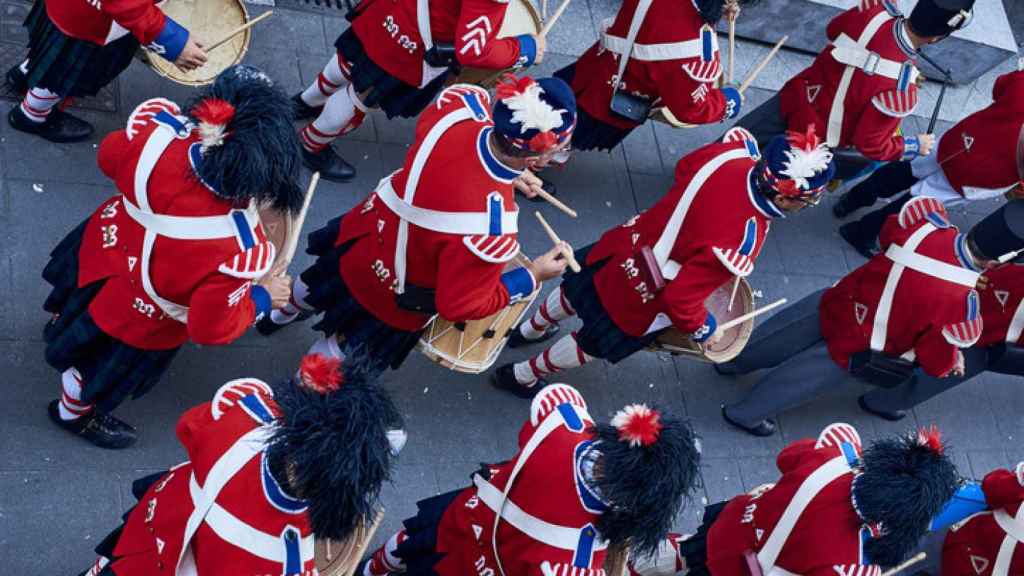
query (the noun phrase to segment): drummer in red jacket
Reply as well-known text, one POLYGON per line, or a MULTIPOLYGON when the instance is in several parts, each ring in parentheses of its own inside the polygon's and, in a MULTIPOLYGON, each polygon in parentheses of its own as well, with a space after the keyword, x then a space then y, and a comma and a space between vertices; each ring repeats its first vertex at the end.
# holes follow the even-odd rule
POLYGON ((989 510, 972 516, 952 526, 945 539, 942 555, 942 576, 1010 576, 1024 573, 1024 488, 1024 462, 1020 462, 1013 471, 1002 469, 993 471, 986 475, 982 483, 982 488, 989 510))
POLYGON ((554 74, 571 84, 577 99, 579 120, 572 148, 583 150, 615 148, 633 129, 645 122, 651 106, 665 106, 679 121, 696 124, 712 123, 735 117, 739 114, 742 99, 736 87, 715 88, 715 82, 722 76, 723 68, 715 26, 725 11, 727 17, 735 17, 741 4, 749 4, 755 1, 701 0, 697 2, 682 2, 675 0, 653 0, 645 16, 637 13, 639 0, 625 0, 615 17, 604 22, 601 38, 574 63, 554 74), (615 98, 636 100, 638 113, 632 117, 624 116, 618 106, 613 106, 614 85, 623 53, 627 52, 629 31, 635 18, 641 18, 641 23, 615 98))
POLYGON ((787 82, 780 92, 737 122, 748 129, 762 142, 785 129, 802 130, 813 124, 837 152, 837 179, 849 179, 871 161, 907 160, 931 154, 934 143, 933 134, 899 135, 897 131, 903 118, 913 113, 918 101, 918 70, 914 65, 920 48, 939 41, 967 25, 971 19, 974 0, 919 0, 908 19, 901 14, 892 0, 860 0, 859 4, 834 18, 827 27, 828 47, 819 54, 812 65, 787 82))
POLYGON ((103 448, 123 448, 136 441, 135 429, 110 414, 125 398, 142 396, 155 385, 185 341, 208 345, 228 344, 238 338, 263 314, 287 302, 290 279, 272 274, 276 250, 264 235, 257 207, 267 203, 284 212, 301 207, 302 196, 295 180, 299 166, 296 138, 288 116, 290 101, 263 73, 246 65, 228 68, 182 113, 175 103, 158 98, 144 102, 130 115, 127 128, 107 135, 97 152, 100 169, 117 185, 119 193, 103 202, 93 215, 67 235, 53 251, 42 275, 53 287, 43 307, 54 316, 45 328, 46 362, 62 373, 62 395, 49 405, 49 416, 58 426, 103 448))
POLYGON ((658 548, 687 498, 697 487, 700 455, 698 441, 688 423, 644 404, 627 405, 606 424, 597 424, 588 412, 587 404, 577 390, 565 384, 554 384, 539 392, 518 435, 518 451, 509 461, 484 466, 473 475, 473 485, 417 502, 417 515, 404 521, 404 527, 363 563, 357 576, 460 576, 475 575, 540 576, 603 576, 609 550, 629 549, 641 557, 658 548))
POLYGON ((662 330, 673 326, 699 344, 716 337, 717 318, 704 307, 708 295, 735 276, 749 276, 764 244, 771 220, 816 204, 833 172, 832 155, 812 132, 775 137, 762 156, 752 136, 741 128, 727 132, 725 140, 702 147, 678 161, 674 187, 654 206, 604 234, 597 243, 579 250, 575 258, 586 265, 580 273, 568 273, 559 289, 552 291, 533 317, 513 330, 508 346, 516 347, 544 341, 556 335, 559 322, 576 314, 583 322, 583 328, 558 340, 553 346, 529 361, 499 366, 493 384, 522 397, 530 397, 545 384, 545 376, 601 358, 615 363, 648 346, 662 330))
POLYGON ((836 217, 843 218, 857 210, 874 204, 879 197, 888 198, 909 190, 897 199, 878 209, 840 227, 841 236, 867 258, 877 251, 877 236, 888 215, 898 212, 902 205, 915 196, 927 195, 940 199, 948 206, 1005 195, 1024 198, 1024 142, 1024 70, 1001 75, 994 84, 991 105, 963 119, 944 134, 940 140, 937 154, 909 161, 893 162, 883 166, 842 196, 832 209, 836 217))
POLYGON ((66 98, 95 95, 130 65, 141 44, 150 51, 186 70, 197 68, 208 60, 203 47, 186 29, 162 12, 153 0, 36 0, 24 24, 29 31, 29 49, 27 58, 6 73, 8 86, 25 96, 20 105, 13 108, 8 115, 9 124, 17 130, 37 135, 52 142, 74 142, 88 139, 94 130, 90 124, 58 107, 66 98))
POLYGON ((830 288, 814 292, 758 326, 743 351, 732 361, 715 367, 722 374, 741 374, 768 369, 743 401, 722 408, 723 418, 730 424, 756 436, 773 435, 776 425, 769 417, 807 402, 816 396, 846 382, 850 374, 871 384, 895 386, 911 375, 915 364, 932 376, 941 378, 964 373, 964 357, 960 349, 972 346, 981 336, 983 323, 976 286, 980 272, 991 263, 986 256, 972 249, 966 238, 948 220, 941 202, 924 196, 909 202, 898 215, 891 216, 882 232, 882 242, 887 251, 858 268, 830 288))
POLYGON ((305 164, 328 180, 347 181, 355 177, 355 169, 330 147, 332 140, 359 128, 368 109, 381 108, 389 119, 397 116, 413 118, 432 102, 451 77, 464 67, 500 70, 525 67, 542 62, 546 45, 544 37, 530 34, 498 39, 509 2, 490 0, 362 0, 347 17, 353 24, 335 40, 337 51, 310 86, 294 97, 296 119, 312 119, 300 132, 305 164))
POLYGON ((295 379, 271 386, 255 378, 241 378, 224 384, 210 401, 192 408, 179 419, 176 432, 189 460, 166 471, 136 480, 132 488, 139 503, 125 516, 125 522, 97 546, 98 560, 82 576, 193 576, 264 575, 308 576, 316 573, 314 540, 345 541, 361 526, 373 522, 378 510, 381 486, 390 478, 396 456, 405 440, 399 412, 379 386, 338 373, 338 362, 315 356, 306 356, 295 379))
POLYGON ((808 576, 878 576, 905 560, 917 549, 931 522, 953 496, 960 482, 955 466, 944 453, 944 447, 935 429, 877 441, 862 451, 859 433, 847 424, 836 423, 826 428, 816 440, 806 439, 795 441, 780 452, 775 461, 782 475, 776 483, 759 486, 750 492, 707 507, 700 527, 694 536, 673 536, 663 542, 655 556, 631 559, 630 576, 749 576, 753 574, 798 574, 808 576))
POLYGON ((312 313, 325 313, 315 329, 326 333, 314 350, 341 356, 360 350, 371 356, 372 371, 398 367, 416 344, 427 322, 435 314, 454 322, 485 318, 533 292, 539 282, 558 276, 567 264, 560 256, 567 247, 556 247, 527 266, 503 271, 520 250, 518 239, 518 210, 513 192, 526 168, 568 145, 575 123, 575 102, 570 88, 558 78, 516 79, 510 75, 498 86, 494 102, 483 88, 459 83, 443 91, 418 120, 415 143, 408 153, 403 167, 382 180, 365 201, 310 235, 307 251, 319 259, 295 281, 291 303, 261 320, 257 327, 265 336, 312 313))

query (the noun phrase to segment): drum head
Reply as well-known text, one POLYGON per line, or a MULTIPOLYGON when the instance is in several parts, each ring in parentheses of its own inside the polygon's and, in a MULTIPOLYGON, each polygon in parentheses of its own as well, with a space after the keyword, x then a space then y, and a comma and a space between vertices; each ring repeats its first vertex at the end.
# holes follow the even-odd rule
POLYGON ((269 241, 274 245, 277 250, 276 262, 284 258, 285 254, 285 245, 291 233, 292 221, 286 214, 282 213, 271 207, 266 207, 259 210, 260 221, 269 241))
MULTIPOLYGON (((164 13, 189 30, 192 37, 208 45, 219 40, 248 21, 248 14, 241 0, 166 0, 160 7, 164 13)), ((188 72, 181 71, 172 63, 155 54, 149 54, 149 63, 157 73, 183 85, 198 86, 212 83, 215 77, 230 66, 240 63, 249 46, 251 29, 243 32, 208 54, 209 59, 207 63, 198 69, 188 72)))
MULTIPOLYGON (((745 279, 740 278, 739 285, 732 309, 728 311, 728 306, 734 282, 728 282, 711 294, 705 302, 706 308, 714 314, 719 325, 752 311, 754 307, 752 290, 745 279)), ((738 356, 748 341, 752 332, 754 320, 750 319, 740 325, 727 330, 719 341, 712 345, 705 347, 705 354, 710 361, 717 363, 727 362, 738 356)))
POLYGON ((382 510, 377 516, 373 524, 368 527, 362 523, 349 538, 342 542, 316 538, 315 543, 314 557, 318 573, 322 576, 350 576, 356 568, 372 539, 383 517, 382 510))

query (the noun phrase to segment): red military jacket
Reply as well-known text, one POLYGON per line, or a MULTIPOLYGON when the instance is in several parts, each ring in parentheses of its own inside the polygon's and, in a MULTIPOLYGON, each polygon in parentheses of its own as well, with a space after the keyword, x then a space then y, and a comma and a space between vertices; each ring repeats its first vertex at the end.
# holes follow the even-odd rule
POLYGON ((47 0, 45 5, 48 17, 63 33, 73 38, 101 45, 106 45, 130 33, 153 52, 171 61, 176 60, 188 40, 189 31, 165 15, 154 0, 47 0))
POLYGON ((156 98, 143 103, 130 117, 127 129, 111 133, 101 143, 98 154, 99 168, 116 183, 120 193, 105 201, 88 220, 80 251, 79 286, 85 286, 105 279, 105 283, 88 308, 95 322, 104 332, 128 344, 146 350, 171 349, 190 339, 199 344, 226 344, 238 338, 252 325, 258 313, 270 311, 270 297, 262 287, 253 288, 253 282, 267 273, 277 252, 264 234, 255 205, 236 206, 218 197, 201 181, 192 167, 202 160, 198 132, 185 117, 179 116, 176 104, 156 98))
POLYGON ((589 253, 587 264, 592 265, 608 260, 594 278, 600 301, 616 325, 629 335, 638 336, 671 325, 699 340, 709 338, 717 323, 704 306, 706 298, 734 275, 749 276, 765 241, 771 219, 783 215, 772 203, 755 191, 752 174, 759 155, 752 137, 740 128, 727 133, 725 142, 709 144, 682 158, 677 165, 674 184, 668 193, 653 206, 620 226, 606 232, 589 253), (656 295, 639 270, 642 264, 639 252, 644 246, 652 248, 668 285, 656 295))
POLYGON ((780 92, 780 107, 789 129, 804 132, 809 125, 814 125, 818 134, 827 135, 826 140, 831 147, 852 146, 870 159, 883 161, 909 159, 916 153, 916 139, 906 140, 895 133, 903 117, 912 113, 918 101, 918 89, 915 83, 919 73, 914 64, 916 53, 903 28, 903 19, 886 0, 861 0, 860 5, 841 14, 828 23, 827 34, 830 44, 815 60, 812 65, 788 81, 780 92))
POLYGON ((942 576, 1007 576, 1024 574, 1024 505, 1024 463, 1017 465, 1016 473, 1006 469, 992 471, 983 479, 982 488, 990 510, 978 513, 951 527, 944 542, 942 561, 942 576))
POLYGON ((707 541, 707 565, 712 576, 747 576, 749 572, 743 555, 746 550, 756 551, 765 574, 771 573, 770 566, 781 568, 789 573, 810 576, 860 575, 879 576, 882 570, 865 556, 862 544, 876 527, 869 526, 858 514, 851 494, 854 475, 851 467, 856 465, 861 449, 860 439, 855 429, 845 424, 833 424, 824 430, 817 440, 807 439, 796 441, 779 453, 775 463, 783 476, 773 485, 768 485, 731 499, 711 526, 707 541), (796 506, 794 496, 811 474, 830 463, 837 471, 832 480, 803 502, 805 506, 786 538, 773 535, 783 514, 790 505, 796 506), (767 566, 764 554, 776 538, 782 545, 773 564, 767 566))
POLYGON ((981 310, 984 323, 984 329, 977 345, 983 347, 1004 343, 1024 345, 1024 271, 1024 265, 1009 263, 987 270, 984 274, 989 282, 988 287, 980 291, 981 310))
POLYGON ((968 199, 972 197, 972 189, 1011 189, 1024 178, 1018 165, 1018 145, 1024 123, 1024 71, 1018 71, 999 76, 993 88, 993 104, 963 119, 944 134, 939 143, 937 158, 947 179, 954 188, 968 199))
MULTIPOLYGON (((461 66, 499 70, 519 65, 531 65, 536 55, 535 40, 529 36, 498 38, 509 2, 492 0, 429 0, 429 27, 434 45, 441 43, 454 44, 456 59, 461 66)), ((352 23, 353 29, 371 60, 388 73, 409 85, 423 87, 445 70, 428 68, 424 60, 425 44, 420 33, 417 8, 418 0, 363 0, 357 8, 359 15, 352 23)))
POLYGON ((605 506, 584 480, 592 438, 588 430, 594 423, 579 392, 564 383, 547 386, 533 401, 529 419, 519 433, 519 453, 508 462, 492 466, 489 480, 475 474, 473 486, 463 491, 445 512, 438 529, 437 552, 443 556, 433 569, 440 576, 465 576, 469 574, 503 574, 521 576, 545 576, 571 574, 578 576, 603 576, 607 544, 600 539, 594 524, 605 506), (507 484, 519 460, 522 464, 509 490, 507 484), (501 519, 496 523, 497 509, 503 510, 501 519), (508 492, 502 509, 502 496, 506 488, 508 492))
MULTIPOLYGON (((675 0, 654 0, 640 28, 619 89, 650 99, 656 105, 664 105, 682 122, 702 124, 720 121, 726 116, 726 98, 713 84, 721 76, 722 68, 717 36, 712 26, 706 23, 692 3, 675 0)), ((601 122, 623 129, 632 129, 638 125, 613 113, 609 107, 612 96, 612 86, 619 67, 618 57, 626 50, 626 37, 639 0, 625 0, 615 18, 607 20, 602 38, 578 59, 572 86, 579 107, 601 122)))
POLYGON ((374 193, 343 216, 338 244, 355 241, 340 261, 341 274, 356 300, 376 317, 396 329, 411 331, 421 329, 430 316, 398 307, 395 297, 400 281, 400 266, 405 266, 405 284, 436 290, 435 304, 439 315, 454 322, 485 317, 505 307, 514 298, 532 293, 535 282, 524 268, 502 275, 503 268, 518 253, 517 228, 518 208, 514 200, 513 181, 522 173, 503 164, 492 154, 487 141, 493 128, 488 93, 476 86, 456 85, 442 92, 438 100, 424 111, 417 123, 416 142, 407 154, 404 167, 383 180, 374 193), (407 241, 401 242, 402 228, 407 228, 407 241))
POLYGON ((194 574, 198 576, 257 575, 314 576, 314 540, 305 502, 289 496, 269 472, 264 444, 277 411, 269 386, 260 380, 247 378, 227 382, 211 401, 190 409, 179 421, 176 433, 190 460, 171 469, 149 489, 129 515, 114 552, 113 571, 119 576, 194 574), (212 496, 212 505, 205 509, 201 502, 212 496))
POLYGON ((983 326, 978 295, 974 288, 978 274, 966 252, 966 237, 950 224, 940 203, 929 197, 918 197, 907 204, 899 214, 891 216, 882 229, 880 240, 883 252, 852 272, 823 294, 820 307, 821 330, 833 360, 846 369, 852 354, 872 349, 894 356, 902 356, 910 353, 927 373, 939 377, 947 375, 955 365, 957 348, 970 347, 979 339, 983 326), (955 276, 959 283, 935 275, 955 276))

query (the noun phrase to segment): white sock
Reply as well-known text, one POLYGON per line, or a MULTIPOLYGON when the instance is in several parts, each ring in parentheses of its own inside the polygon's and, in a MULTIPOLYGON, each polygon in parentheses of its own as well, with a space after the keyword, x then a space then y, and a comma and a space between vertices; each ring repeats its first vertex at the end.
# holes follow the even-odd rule
POLYGON ((361 576, 385 576, 389 574, 403 573, 407 570, 404 562, 394 554, 399 544, 406 540, 407 536, 405 530, 401 530, 389 538, 386 543, 373 553, 361 576))
POLYGON ((350 132, 360 126, 365 117, 366 109, 354 92, 354 87, 350 83, 345 90, 340 90, 329 97, 320 115, 312 122, 302 129, 300 136, 303 146, 310 152, 318 152, 328 145, 337 137, 350 132))
POLYGON ((89 413, 93 408, 93 404, 81 402, 81 397, 82 389, 81 376, 75 368, 70 368, 62 374, 62 393, 59 405, 59 413, 62 420, 68 421, 75 420, 89 413))
POLYGON ((23 113, 30 121, 41 123, 45 121, 52 109, 60 103, 61 97, 57 94, 42 88, 31 88, 26 94, 20 106, 23 113))
POLYGON ((519 328, 522 336, 529 340, 539 339, 551 325, 555 325, 560 321, 575 315, 561 288, 559 288, 550 292, 545 300, 527 322, 521 323, 519 328))
POLYGON ((339 55, 334 54, 313 82, 301 95, 303 102, 312 107, 319 107, 324 105, 328 98, 349 83, 346 77, 348 68, 342 69, 339 55))
POLYGON ((559 339, 549 348, 532 359, 514 364, 514 372, 517 382, 524 385, 530 386, 536 383, 538 379, 558 372, 565 369, 576 368, 594 359, 581 350, 573 333, 559 339))
POLYGON ((329 358, 336 358, 343 361, 346 357, 341 350, 337 338, 333 336, 330 337, 323 337, 314 342, 306 354, 320 354, 329 358))
POLYGON ((293 281, 292 292, 288 303, 280 309, 272 310, 270 318, 276 324, 285 325, 295 320, 302 311, 311 311, 314 309, 304 301, 309 292, 308 286, 297 276, 293 281))

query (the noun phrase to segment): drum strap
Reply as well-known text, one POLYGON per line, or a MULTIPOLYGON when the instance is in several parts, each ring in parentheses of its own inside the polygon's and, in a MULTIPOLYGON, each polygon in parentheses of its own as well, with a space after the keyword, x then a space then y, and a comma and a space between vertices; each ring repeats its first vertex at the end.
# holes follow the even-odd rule
POLYGON ((432 39, 432 32, 430 23, 429 0, 417 0, 416 4, 417 8, 417 21, 418 31, 423 44, 424 52, 428 51, 432 49, 434 45, 432 39))
POLYGON ((992 576, 1005 576, 1010 574, 1010 567, 1018 544, 1024 543, 1024 505, 1020 505, 1014 518, 1001 509, 994 511, 993 516, 997 524, 1007 534, 1001 543, 992 571, 992 576))
POLYGON ((647 12, 653 3, 653 0, 640 0, 631 20, 630 27, 624 44, 620 45, 621 50, 620 54, 618 70, 612 86, 612 91, 613 95, 618 89, 621 83, 626 66, 630 58, 634 44, 647 12))

